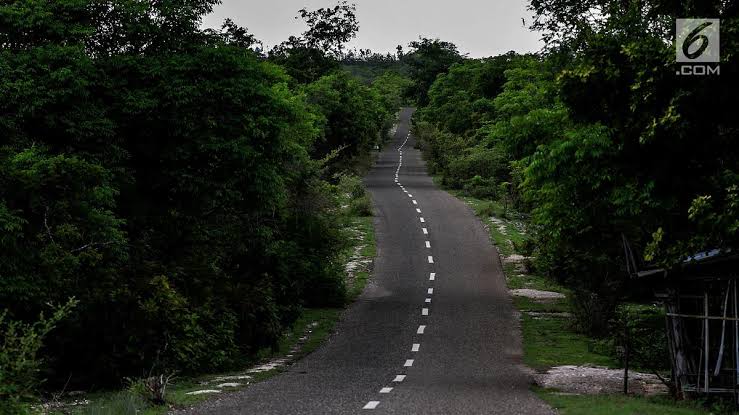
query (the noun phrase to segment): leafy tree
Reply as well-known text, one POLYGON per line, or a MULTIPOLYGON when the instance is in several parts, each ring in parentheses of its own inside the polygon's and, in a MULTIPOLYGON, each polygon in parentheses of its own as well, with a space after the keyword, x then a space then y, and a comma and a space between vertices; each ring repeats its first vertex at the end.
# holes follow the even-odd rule
POLYGON ((409 76, 414 81, 414 85, 410 92, 413 99, 421 106, 427 105, 429 100, 428 95, 428 91, 438 75, 444 73, 455 63, 461 62, 463 58, 453 43, 448 42, 437 39, 421 38, 417 41, 410 42, 411 51, 407 53, 403 56, 404 63, 408 66, 409 76))
POLYGON ((257 39, 253 34, 249 33, 247 28, 241 27, 239 26, 230 19, 226 19, 222 25, 221 30, 217 31, 210 29, 205 30, 205 33, 215 38, 217 42, 219 42, 246 49, 250 49, 254 48, 256 53, 261 53, 262 49, 262 42, 257 39))
POLYGON ((421 114, 425 119, 434 120, 441 129, 457 134, 463 134, 477 130, 485 123, 495 118, 495 112, 491 101, 501 92, 506 81, 505 72, 519 56, 511 52, 510 53, 491 58, 476 60, 469 60, 453 65, 448 72, 440 74, 428 92, 429 103, 423 110, 421 114))
MULTIPOLYGON (((421 112, 427 120, 445 132, 427 132, 426 146, 431 158, 430 167, 442 170, 447 184, 471 189, 493 185, 485 182, 487 173, 513 185, 511 195, 524 201, 518 208, 530 209, 538 270, 574 287, 580 327, 603 334, 618 301, 637 292, 623 272, 622 234, 642 250, 641 261, 667 267, 679 266, 686 258, 699 251, 715 248, 737 250, 735 210, 739 148, 736 144, 737 124, 730 111, 737 80, 730 76, 683 77, 675 75, 674 22, 677 17, 700 15, 721 17, 723 34, 736 32, 738 7, 724 2, 666 2, 658 0, 640 2, 565 0, 535 0, 530 4, 538 16, 534 27, 543 30, 549 47, 543 60, 531 57, 516 62, 505 71, 506 83, 488 107, 476 112, 470 102, 475 86, 483 83, 473 77, 472 64, 454 66, 431 87, 429 106, 421 112), (510 169, 488 170, 501 151, 510 169)), ((723 38, 721 71, 736 72, 736 38, 730 35, 723 38)))
POLYGON ((0 312, 0 375, 0 413, 7 414, 28 414, 33 413, 30 407, 30 403, 35 403, 35 392, 44 381, 38 377, 43 363, 39 353, 45 339, 55 326, 69 314, 76 304, 75 300, 71 299, 65 305, 53 308, 53 314, 49 317, 44 317, 43 312, 33 324, 27 324, 7 319, 7 311, 0 312))
POLYGON ((372 81, 371 88, 376 91, 382 99, 384 110, 389 114, 395 113, 399 108, 405 104, 405 92, 411 87, 412 83, 410 79, 392 71, 387 71, 372 81))
POLYGON ((332 75, 326 76, 305 87, 305 92, 308 102, 315 106, 321 117, 322 132, 320 137, 314 144, 312 152, 314 158, 323 159, 338 149, 338 154, 332 159, 329 171, 332 173, 342 166, 347 166, 352 158, 367 152, 380 142, 382 132, 389 115, 381 100, 380 96, 375 90, 363 85, 345 72, 338 72, 332 75))
MULTIPOLYGON (((324 179, 326 164, 318 159, 342 150, 343 163, 365 152, 378 140, 388 118, 388 106, 396 102, 391 82, 375 90, 340 72, 299 90, 283 68, 261 59, 255 37, 227 20, 220 32, 200 29, 201 16, 211 10, 215 1, 135 2, 101 2, 93 0, 16 1, 0 5, 0 96, 0 164, 0 303, 11 321, 33 322, 48 302, 62 303, 74 295, 80 302, 43 348, 51 382, 65 381, 72 372, 71 385, 108 384, 152 368, 194 372, 222 367, 237 358, 277 344, 283 330, 295 321, 304 306, 326 307, 344 304, 345 288, 338 254, 344 246, 343 219, 335 187, 324 179)), ((320 50, 311 48, 335 68, 339 64, 320 50)), ((337 163, 330 168, 338 170, 347 166, 337 163)))
POLYGON ((343 56, 344 44, 355 37, 359 28, 355 14, 356 8, 354 4, 350 5, 343 1, 333 8, 323 8, 313 11, 301 9, 298 16, 306 22, 308 28, 300 37, 292 36, 287 40, 276 46, 269 53, 270 60, 286 68, 289 75, 301 83, 310 83, 339 68, 339 61, 343 56))
POLYGON ((314 11, 310 11, 304 8, 299 11, 299 16, 307 23, 308 29, 303 34, 306 44, 310 48, 319 49, 328 55, 339 59, 343 57, 344 45, 352 39, 355 38, 359 28, 356 15, 356 4, 347 4, 347 1, 342 1, 332 8, 320 8, 314 11))

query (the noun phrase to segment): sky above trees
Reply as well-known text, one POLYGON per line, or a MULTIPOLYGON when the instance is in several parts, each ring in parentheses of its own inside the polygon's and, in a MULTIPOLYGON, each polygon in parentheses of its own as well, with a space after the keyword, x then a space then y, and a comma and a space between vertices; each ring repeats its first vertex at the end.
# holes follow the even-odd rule
MULTIPOLYGON (((496 55, 512 50, 521 53, 537 51, 541 48, 540 35, 527 29, 532 20, 531 13, 526 8, 527 0, 453 0, 353 0, 357 5, 357 12, 360 28, 357 38, 349 46, 378 52, 393 52, 398 44, 406 45, 420 36, 443 39, 457 44, 462 53, 468 53, 470 57, 483 57, 496 55)), ((268 49, 284 40, 291 34, 299 35, 304 29, 303 21, 294 18, 300 8, 314 9, 336 5, 334 0, 248 0, 223 0, 222 4, 204 19, 203 25, 207 27, 219 27, 225 18, 231 18, 238 24, 246 27, 259 39, 263 41, 268 49)))

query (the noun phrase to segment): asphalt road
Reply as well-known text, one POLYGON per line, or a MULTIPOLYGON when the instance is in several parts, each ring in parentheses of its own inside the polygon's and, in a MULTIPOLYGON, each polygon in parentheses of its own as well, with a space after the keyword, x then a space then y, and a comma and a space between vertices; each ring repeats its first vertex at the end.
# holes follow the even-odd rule
POLYGON ((376 210, 375 222, 377 251, 373 275, 363 294, 346 312, 326 344, 279 375, 238 392, 223 395, 193 408, 189 414, 352 414, 356 413, 409 414, 551 414, 551 410, 529 390, 530 379, 521 366, 520 334, 512 303, 507 292, 500 262, 483 226, 466 205, 434 185, 408 131, 412 109, 402 109, 401 122, 393 141, 381 153, 377 163, 366 179, 376 210), (397 184, 394 180, 400 164, 397 184))

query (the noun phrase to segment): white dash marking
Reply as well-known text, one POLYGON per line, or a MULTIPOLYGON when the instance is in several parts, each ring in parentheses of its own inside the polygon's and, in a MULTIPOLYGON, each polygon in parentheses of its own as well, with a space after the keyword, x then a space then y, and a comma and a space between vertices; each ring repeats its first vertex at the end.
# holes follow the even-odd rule
POLYGON ((426 248, 431 248, 431 246, 430 241, 425 241, 425 244, 426 248))
POLYGON ((393 382, 403 382, 406 377, 406 375, 396 375, 396 376, 393 380, 393 382))
POLYGON ((380 391, 379 393, 384 394, 390 393, 393 389, 392 387, 383 387, 380 391))
POLYGON ((422 315, 424 316, 428 316, 429 314, 429 309, 427 308, 422 308, 422 315))
POLYGON ((433 257, 432 256, 428 256, 428 263, 434 263, 433 257))
POLYGON ((417 213, 422 213, 421 209, 417 208, 416 209, 417 213))
POLYGON ((434 281, 436 277, 436 274, 434 273, 430 273, 429 281, 430 279, 430 281, 434 281))
POLYGON ((417 334, 424 334, 426 326, 424 325, 419 325, 417 332, 417 334))
POLYGON ((427 228, 422 228, 423 233, 426 235, 428 235, 428 232, 427 228))
POLYGON ((420 222, 425 223, 425 219, 422 217, 420 217, 420 222))
POLYGON ((380 402, 378 401, 369 401, 363 408, 363 409, 370 410, 376 409, 380 402))
POLYGON ((418 343, 412 345, 412 350, 410 351, 414 352, 418 352, 420 347, 420 344, 416 344, 418 343))
POLYGON ((411 198, 413 197, 412 194, 407 195, 411 198))
POLYGON ((412 201, 414 205, 417 205, 419 203, 415 200, 412 201))
POLYGON ((404 367, 412 367, 414 362, 414 360, 412 359, 407 359, 404 364, 404 367))
POLYGON ((432 295, 434 291, 434 289, 432 288, 428 288, 427 293, 430 295, 432 295))
POLYGON ((432 299, 430 298, 426 298, 425 301, 425 303, 431 303, 432 299))

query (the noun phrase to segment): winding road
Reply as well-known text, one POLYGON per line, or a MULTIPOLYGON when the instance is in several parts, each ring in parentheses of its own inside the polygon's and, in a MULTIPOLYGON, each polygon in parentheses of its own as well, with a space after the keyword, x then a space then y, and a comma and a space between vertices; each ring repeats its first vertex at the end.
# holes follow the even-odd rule
POLYGON ((530 380, 522 365, 519 329, 497 254, 484 227, 465 204, 435 186, 409 132, 412 108, 401 110, 401 120, 393 141, 380 153, 377 163, 365 180, 374 202, 377 251, 373 275, 362 295, 344 314, 334 333, 322 347, 275 377, 242 390, 203 403, 187 412, 197 414, 399 414, 549 414, 553 411, 529 391, 530 380))

